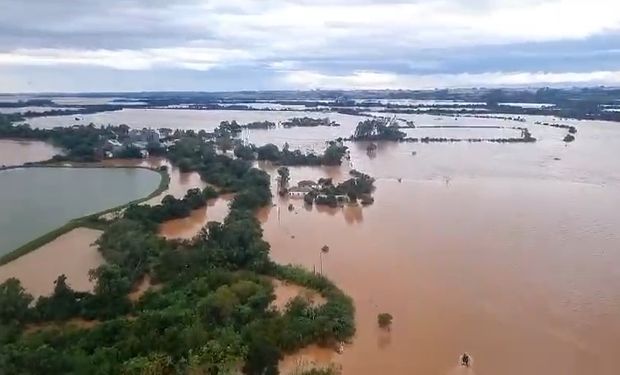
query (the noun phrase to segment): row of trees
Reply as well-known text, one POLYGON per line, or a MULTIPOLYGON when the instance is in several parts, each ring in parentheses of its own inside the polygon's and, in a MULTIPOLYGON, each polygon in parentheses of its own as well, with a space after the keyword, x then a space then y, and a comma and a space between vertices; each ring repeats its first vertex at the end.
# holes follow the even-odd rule
POLYGON ((347 154, 347 147, 338 141, 330 141, 322 155, 316 154, 311 152, 305 153, 299 150, 290 150, 289 144, 285 144, 281 151, 278 146, 270 143, 259 147, 252 145, 239 145, 233 150, 236 157, 246 160, 257 160, 270 161, 278 165, 288 166, 321 165, 341 165, 343 157, 347 154))
POLYGON ((301 118, 292 118, 282 123, 282 126, 286 128, 299 127, 310 127, 325 126, 336 127, 341 125, 327 118, 318 118, 318 119, 307 117, 303 117, 301 118))

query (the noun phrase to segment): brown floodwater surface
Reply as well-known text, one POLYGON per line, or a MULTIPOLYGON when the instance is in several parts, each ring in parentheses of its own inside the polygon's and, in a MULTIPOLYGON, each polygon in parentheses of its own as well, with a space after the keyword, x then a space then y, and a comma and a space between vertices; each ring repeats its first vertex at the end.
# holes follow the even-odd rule
POLYGON ((168 239, 193 239, 207 223, 212 221, 223 222, 228 212, 228 205, 233 195, 225 195, 216 199, 210 200, 205 207, 194 210, 189 217, 185 218, 170 220, 160 225, 159 234, 168 239))
POLYGON ((306 210, 300 202, 291 213, 286 208, 287 202, 278 202, 279 206, 261 213, 266 238, 271 244, 273 257, 277 262, 301 264, 310 269, 320 269, 320 248, 326 244, 331 252, 322 256, 323 272, 355 299, 358 334, 342 355, 327 356, 325 349, 309 348, 283 361, 283 370, 300 360, 334 361, 342 365, 344 374, 458 374, 458 355, 466 350, 474 356, 476 374, 615 374, 620 334, 620 274, 617 270, 620 218, 614 212, 620 205, 620 189, 598 185, 521 179, 460 179, 447 184, 443 181, 378 180, 375 205, 364 208, 347 207, 336 210, 306 210), (395 318, 389 334, 377 327, 377 314, 389 311, 395 318))
POLYGON ((30 162, 35 162, 47 160, 51 158, 55 155, 60 153, 62 151, 47 143, 38 141, 22 140, 12 140, 0 139, 0 166, 15 166, 30 162))
POLYGON ((97 249, 93 244, 98 239, 102 232, 97 230, 85 228, 77 228, 65 234, 35 250, 7 264, 0 266, 0 284, 9 278, 18 278, 26 290, 35 297, 48 295, 52 293, 55 281, 59 275, 65 274, 70 287, 77 291, 92 291, 93 285, 88 276, 89 270, 96 268, 104 263, 104 259, 97 249))
MULTIPOLYGON (((274 197, 274 206, 259 211, 265 239, 271 243, 271 256, 276 262, 299 264, 324 273, 353 298, 356 308, 357 334, 341 355, 329 349, 310 347, 282 361, 283 374, 301 361, 336 362, 342 366, 344 375, 438 375, 453 374, 506 375, 608 375, 620 373, 616 360, 620 355, 620 219, 620 125, 610 122, 565 120, 529 115, 525 124, 489 119, 440 117, 425 115, 398 115, 419 125, 526 126, 539 141, 529 144, 462 143, 428 144, 380 142, 376 151, 369 154, 365 142, 349 143, 351 159, 342 168, 291 168, 291 183, 328 176, 340 181, 348 178, 348 169, 354 168, 376 177, 375 204, 369 207, 349 206, 337 209, 306 208, 302 200, 274 197), (575 143, 562 143, 566 130, 536 125, 534 121, 566 123, 578 127, 575 143), (390 332, 377 327, 377 315, 385 311, 395 316, 390 332), (457 366, 460 353, 467 352, 473 356, 473 369, 465 371, 457 366), (330 246, 329 254, 320 254, 323 245, 330 246)), ((324 141, 352 133, 358 118, 331 116, 343 127, 260 130, 246 131, 243 136, 258 144, 270 142, 308 149, 324 149, 324 141)), ((212 207, 193 212, 192 217, 162 227, 162 232, 171 238, 191 238, 211 216, 212 207)), ((195 116, 195 122, 185 127, 212 129, 222 119, 235 118, 236 112, 167 113, 172 125, 182 116, 195 116)), ((172 167, 170 193, 180 198, 188 188, 205 186, 197 174, 181 174, 172 167)), ((440 130, 441 135, 471 137, 486 136, 487 129, 440 130)), ((238 113, 246 121, 292 117, 292 112, 283 114, 263 113, 238 113)), ((272 185, 275 189, 275 167, 260 163, 272 176, 272 185)), ((143 162, 155 167, 165 162, 151 158, 143 162)), ((145 115, 135 111, 125 111, 112 116, 145 115)), ((136 125, 146 126, 149 117, 136 118, 136 125)), ((148 112, 148 116, 159 116, 165 112, 148 112)))

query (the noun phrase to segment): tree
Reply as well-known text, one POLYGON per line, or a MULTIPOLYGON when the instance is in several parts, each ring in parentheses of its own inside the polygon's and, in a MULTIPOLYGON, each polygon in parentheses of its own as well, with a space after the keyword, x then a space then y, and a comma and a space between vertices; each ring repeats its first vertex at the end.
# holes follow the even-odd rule
POLYGON ((24 323, 27 319, 29 314, 28 309, 29 304, 33 301, 32 295, 28 294, 22 286, 20 281, 15 278, 9 278, 0 285, 0 324, 7 324, 13 322, 24 323))
POLYGON ((348 147, 340 145, 335 142, 330 142, 321 159, 323 165, 341 165, 342 159, 346 153, 348 147))
POLYGON ((187 158, 183 158, 177 164, 179 169, 182 173, 186 173, 191 171, 192 169, 192 164, 191 159, 187 158))
POLYGON ((380 313, 377 318, 379 327, 384 329, 388 329, 391 325, 393 320, 393 316, 391 314, 387 313, 380 313))
POLYGON ((54 291, 50 297, 40 297, 36 305, 36 309, 39 314, 39 319, 50 320, 66 320, 77 315, 80 311, 81 307, 74 290, 69 287, 66 283, 67 279, 66 275, 62 274, 54 281, 54 291))
POLYGON ((280 187, 280 191, 286 193, 286 189, 287 189, 290 178, 290 173, 289 168, 285 167, 280 167, 276 170, 279 176, 280 187))
POLYGON ((265 145, 257 148, 256 150, 257 152, 257 156, 258 160, 261 160, 276 161, 280 159, 280 152, 277 146, 273 144, 267 144, 265 145))
POLYGON ((399 130, 397 126, 388 126, 388 119, 384 118, 374 118, 360 122, 356 128, 353 137, 356 140, 389 140, 396 141, 404 138, 406 134, 399 130))
POLYGON ((96 295, 106 297, 112 299, 126 295, 130 289, 130 284, 128 279, 124 276, 120 267, 116 265, 103 265, 95 269, 89 271, 89 279, 92 281, 96 281, 96 285, 94 289, 96 295))
POLYGON ((124 363, 122 374, 125 375, 171 375, 175 373, 172 357, 162 353, 153 353, 146 357, 135 357, 124 363))
POLYGON ((236 308, 240 303, 239 299, 235 293, 227 286, 222 286, 206 298, 201 304, 199 308, 205 321, 214 321, 218 323, 223 323, 230 320, 236 308))
POLYGON ((243 368, 244 373, 250 375, 276 375, 279 373, 278 368, 278 363, 282 356, 280 350, 271 342, 264 337, 256 335, 250 340, 245 364, 243 368))
POLYGON ((190 207, 191 209, 195 209, 206 206, 206 198, 200 188, 194 188, 189 190, 188 190, 184 198, 184 199, 190 207))
POLYGON ((219 194, 213 187, 209 186, 208 186, 204 188, 202 192, 203 197, 207 200, 218 198, 219 194))
POLYGON ((238 144, 234 149, 234 155, 238 158, 245 160, 253 160, 256 158, 255 153, 254 147, 252 145, 246 146, 242 144, 238 144))

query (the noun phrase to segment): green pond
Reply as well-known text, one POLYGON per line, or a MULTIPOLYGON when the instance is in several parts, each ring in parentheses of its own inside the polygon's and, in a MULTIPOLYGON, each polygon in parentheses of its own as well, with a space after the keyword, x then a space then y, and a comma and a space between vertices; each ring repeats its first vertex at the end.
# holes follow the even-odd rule
POLYGON ((24 168, 0 171, 0 257, 33 239, 65 224, 72 219, 95 213, 145 197, 155 190, 159 185, 161 178, 159 173, 144 169, 116 168, 24 168))

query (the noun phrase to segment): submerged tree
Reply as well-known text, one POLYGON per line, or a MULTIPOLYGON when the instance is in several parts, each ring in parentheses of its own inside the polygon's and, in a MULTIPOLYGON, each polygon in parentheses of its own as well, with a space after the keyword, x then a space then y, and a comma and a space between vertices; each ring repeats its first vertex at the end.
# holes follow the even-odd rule
POLYGON ((393 320, 393 316, 391 314, 387 313, 382 313, 377 316, 377 318, 379 327, 385 329, 389 329, 391 326, 393 320))

